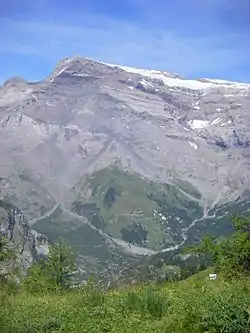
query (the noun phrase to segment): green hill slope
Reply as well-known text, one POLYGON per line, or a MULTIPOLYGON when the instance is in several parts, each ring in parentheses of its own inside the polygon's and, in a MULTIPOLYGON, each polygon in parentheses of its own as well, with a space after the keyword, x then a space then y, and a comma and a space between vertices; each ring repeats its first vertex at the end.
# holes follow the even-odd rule
POLYGON ((114 332, 119 333, 128 333, 132 332, 141 333, 165 333, 169 332, 176 333, 218 333, 247 333, 249 326, 250 292, 249 281, 241 280, 228 282, 220 278, 215 281, 208 281, 208 270, 198 276, 175 284, 169 283, 163 286, 139 286, 103 293, 91 284, 79 290, 70 292, 33 294, 19 291, 8 295, 2 290, 0 294, 0 333, 22 333, 26 332, 39 333, 55 332, 94 333, 114 332))
MULTIPOLYGON (((194 196, 179 189, 176 185, 156 183, 140 177, 139 175, 125 172, 116 167, 111 167, 93 173, 84 181, 84 185, 78 189, 78 194, 71 207, 72 211, 87 218, 95 226, 103 230, 112 236, 154 250, 158 250, 170 245, 180 242, 182 239, 181 235, 183 228, 187 227, 193 220, 202 216, 202 208, 195 192, 194 196)), ((189 193, 192 188, 190 184, 189 193)))

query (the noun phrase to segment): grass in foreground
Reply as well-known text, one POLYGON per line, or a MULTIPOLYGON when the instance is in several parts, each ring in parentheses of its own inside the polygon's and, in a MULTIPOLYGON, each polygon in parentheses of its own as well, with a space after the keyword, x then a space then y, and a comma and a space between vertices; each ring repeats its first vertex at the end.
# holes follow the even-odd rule
POLYGON ((168 283, 162 286, 148 285, 132 287, 125 289, 103 293, 91 284, 81 289, 68 292, 56 293, 41 293, 34 295, 28 292, 18 290, 10 292, 6 290, 1 292, 0 301, 0 333, 72 332, 77 333, 100 333, 104 332, 125 333, 169 332, 174 333, 199 333, 203 332, 212 333, 245 333, 249 332, 250 287, 249 280, 234 280, 229 282, 221 278, 215 281, 210 281, 206 278, 202 280, 201 275, 178 283, 168 283))

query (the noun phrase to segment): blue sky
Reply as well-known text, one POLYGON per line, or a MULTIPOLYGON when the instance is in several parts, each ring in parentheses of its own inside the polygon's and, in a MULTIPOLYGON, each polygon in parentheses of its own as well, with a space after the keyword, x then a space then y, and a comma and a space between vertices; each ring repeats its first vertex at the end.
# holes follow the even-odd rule
POLYGON ((250 0, 77 0, 5 0, 0 2, 0 83, 11 76, 21 76, 29 80, 39 80, 50 74, 57 62, 66 57, 80 55, 106 62, 137 67, 157 69, 176 72, 186 77, 194 78, 201 77, 209 77, 250 82, 250 0))

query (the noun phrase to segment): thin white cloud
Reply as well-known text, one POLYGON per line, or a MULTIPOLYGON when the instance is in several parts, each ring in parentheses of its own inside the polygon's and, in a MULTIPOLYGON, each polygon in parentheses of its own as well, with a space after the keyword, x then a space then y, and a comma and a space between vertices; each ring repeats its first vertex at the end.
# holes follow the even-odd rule
POLYGON ((200 37, 185 37, 170 29, 148 29, 139 25, 96 15, 86 14, 82 16, 82 24, 78 25, 67 22, 6 20, 0 23, 8 28, 8 33, 0 37, 1 41, 0 53, 7 53, 31 55, 47 58, 55 62, 65 57, 78 54, 108 62, 132 66, 157 68, 177 72, 186 75, 193 75, 200 72, 215 72, 219 69, 225 71, 238 66, 243 66, 249 62, 249 55, 248 34, 238 33, 222 33, 218 32, 200 37))

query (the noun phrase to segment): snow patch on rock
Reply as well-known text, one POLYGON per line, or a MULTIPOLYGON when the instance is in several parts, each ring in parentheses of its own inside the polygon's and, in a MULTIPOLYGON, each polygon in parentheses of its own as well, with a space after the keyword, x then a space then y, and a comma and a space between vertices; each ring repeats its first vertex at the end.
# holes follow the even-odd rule
POLYGON ((194 142, 189 141, 190 146, 196 150, 198 149, 197 143, 196 145, 194 142))
POLYGON ((250 84, 246 83, 230 81, 226 80, 218 79, 204 79, 207 81, 212 83, 216 85, 220 85, 236 88, 250 88, 250 84))
POLYGON ((217 118, 212 121, 212 125, 220 124, 219 123, 223 120, 221 118, 217 118))
POLYGON ((55 73, 54 74, 49 80, 51 83, 55 80, 55 78, 64 72, 67 68, 68 67, 66 67, 62 68, 62 69, 55 73))
POLYGON ((195 119, 188 122, 188 123, 192 129, 198 129, 207 128, 205 127, 209 126, 210 122, 208 121, 195 119))
POLYGON ((145 80, 143 78, 140 82, 139 80, 139 83, 145 86, 149 86, 153 87, 153 85, 145 80))

